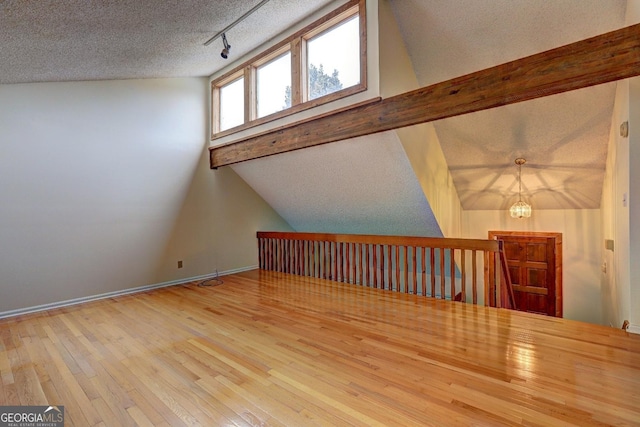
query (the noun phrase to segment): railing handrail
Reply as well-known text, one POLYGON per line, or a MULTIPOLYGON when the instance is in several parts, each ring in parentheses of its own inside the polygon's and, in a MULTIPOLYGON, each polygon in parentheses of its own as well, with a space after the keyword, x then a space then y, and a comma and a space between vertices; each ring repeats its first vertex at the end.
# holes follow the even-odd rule
POLYGON ((295 232, 258 231, 257 238, 316 241, 338 243, 376 244, 402 246, 432 247, 436 248, 486 251, 499 253, 499 245, 497 240, 470 239, 454 238, 442 238, 411 236, 373 235, 348 234, 315 233, 295 232))

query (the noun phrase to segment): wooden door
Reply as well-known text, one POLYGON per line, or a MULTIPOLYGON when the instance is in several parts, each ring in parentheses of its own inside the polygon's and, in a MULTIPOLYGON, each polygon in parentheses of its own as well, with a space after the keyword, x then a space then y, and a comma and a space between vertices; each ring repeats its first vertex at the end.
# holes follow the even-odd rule
POLYGON ((562 317, 562 278, 561 233, 535 233, 507 232, 493 231, 488 233, 490 238, 496 238, 504 241, 505 254, 513 288, 516 306, 517 310, 558 317, 562 317))

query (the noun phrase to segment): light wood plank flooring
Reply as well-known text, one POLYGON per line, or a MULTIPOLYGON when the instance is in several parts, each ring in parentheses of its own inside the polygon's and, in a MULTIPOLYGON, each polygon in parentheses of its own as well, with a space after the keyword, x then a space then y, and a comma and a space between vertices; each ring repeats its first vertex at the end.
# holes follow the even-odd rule
POLYGON ((435 425, 517 425, 540 426, 563 425, 640 425, 640 338, 619 330, 530 314, 435 300, 273 272, 255 271, 224 277, 224 285, 203 288, 188 284, 0 321, 0 405, 64 404, 68 426, 267 425, 435 425))

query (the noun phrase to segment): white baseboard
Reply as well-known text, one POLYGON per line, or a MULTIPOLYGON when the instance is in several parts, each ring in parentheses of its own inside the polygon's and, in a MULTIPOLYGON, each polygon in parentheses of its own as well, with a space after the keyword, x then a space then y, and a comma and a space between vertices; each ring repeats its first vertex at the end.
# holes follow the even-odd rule
POLYGON ((627 332, 628 332, 636 334, 640 334, 640 325, 630 324, 627 330, 627 332))
MULTIPOLYGON (((155 284, 132 288, 95 295, 46 304, 19 309, 0 312, 0 319, 27 314, 79 304, 113 297, 136 293, 197 281, 214 278, 216 273, 209 274, 186 278, 155 284)), ((257 269, 257 265, 244 267, 224 271, 217 274, 223 276, 242 272, 257 269)))

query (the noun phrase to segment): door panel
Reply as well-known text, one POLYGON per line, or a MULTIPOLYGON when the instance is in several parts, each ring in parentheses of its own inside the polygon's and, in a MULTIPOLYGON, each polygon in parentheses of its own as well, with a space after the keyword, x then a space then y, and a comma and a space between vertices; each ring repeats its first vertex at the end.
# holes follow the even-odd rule
POLYGON ((561 280, 556 280, 557 269, 556 260, 562 257, 556 257, 556 247, 559 238, 561 244, 561 234, 551 237, 547 235, 556 233, 524 233, 520 235, 515 232, 489 232, 489 237, 499 239, 504 241, 505 254, 512 283, 517 310, 562 317, 561 300, 561 280))
POLYGON ((546 258, 547 254, 546 253, 547 249, 546 242, 538 243, 530 242, 526 244, 527 254, 527 261, 531 261, 546 262, 546 258))

